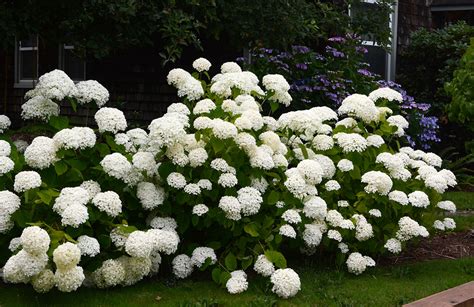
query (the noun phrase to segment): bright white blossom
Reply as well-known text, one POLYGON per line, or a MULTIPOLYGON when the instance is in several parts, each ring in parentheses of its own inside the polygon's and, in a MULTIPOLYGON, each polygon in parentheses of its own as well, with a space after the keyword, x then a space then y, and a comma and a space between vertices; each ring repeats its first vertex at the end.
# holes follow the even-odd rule
POLYGON ((271 276, 270 280, 273 285, 272 292, 283 298, 287 298, 295 296, 301 288, 301 284, 300 279, 297 273, 289 268, 284 269, 279 269, 274 272, 271 276))

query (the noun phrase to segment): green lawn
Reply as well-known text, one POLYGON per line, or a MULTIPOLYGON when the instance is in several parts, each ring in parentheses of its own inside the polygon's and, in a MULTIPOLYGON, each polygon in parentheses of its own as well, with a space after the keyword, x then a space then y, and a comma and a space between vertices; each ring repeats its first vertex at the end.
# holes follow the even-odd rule
POLYGON ((460 216, 455 216, 454 218, 457 224, 456 231, 464 231, 474 229, 474 192, 449 192, 445 194, 445 199, 453 201, 456 205, 458 211, 462 210, 463 211, 471 211, 472 214, 460 216))
POLYGON ((474 279, 474 258, 454 260, 441 260, 407 265, 388 267, 380 267, 367 272, 361 276, 354 276, 345 272, 306 263, 295 268, 302 280, 302 290, 295 298, 288 300, 280 300, 272 294, 264 279, 257 277, 250 278, 250 288, 244 294, 233 296, 209 281, 189 280, 176 282, 164 281, 144 281, 132 287, 106 290, 82 289, 74 293, 67 294, 54 291, 44 295, 36 294, 29 285, 8 285, 0 284, 0 306, 103 306, 296 306, 394 306, 403 304, 464 283, 474 279))
POLYGON ((445 199, 453 201, 456 205, 458 210, 474 210, 474 192, 461 192, 458 191, 454 192, 449 192, 445 193, 445 199))

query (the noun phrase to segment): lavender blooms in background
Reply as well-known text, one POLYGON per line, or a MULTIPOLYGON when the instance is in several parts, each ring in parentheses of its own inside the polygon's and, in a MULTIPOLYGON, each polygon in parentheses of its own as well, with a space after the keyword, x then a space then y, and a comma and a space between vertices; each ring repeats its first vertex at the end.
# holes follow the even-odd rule
POLYGON ((418 122, 420 132, 417 134, 415 139, 407 135, 407 139, 411 147, 421 146, 422 150, 427 150, 431 148, 431 144, 440 142, 441 140, 437 135, 437 130, 439 129, 438 118, 434 116, 426 116, 426 113, 430 110, 431 105, 427 103, 416 103, 414 97, 407 94, 407 92, 402 88, 400 84, 390 81, 380 80, 376 83, 381 87, 389 87, 401 93, 403 98, 403 102, 400 107, 405 117, 411 117, 415 115, 419 115, 415 118, 407 118, 413 124, 418 122), (413 110, 418 110, 414 112, 413 110), (408 111, 412 110, 412 112, 408 111))
MULTIPOLYGON (((420 147, 425 150, 431 149, 431 144, 441 141, 437 136, 438 120, 435 116, 426 116, 431 105, 426 103, 417 103, 414 98, 406 93, 398 83, 379 80, 380 76, 371 72, 369 64, 363 61, 363 54, 368 52, 366 48, 357 43, 356 38, 350 36, 342 37, 338 36, 327 39, 330 44, 323 49, 323 54, 313 51, 308 46, 294 45, 287 51, 281 51, 274 49, 262 48, 254 50, 251 54, 252 59, 251 70, 258 72, 263 76, 270 71, 277 71, 287 79, 291 86, 290 94, 294 97, 295 104, 293 106, 297 109, 305 109, 310 107, 323 105, 335 109, 339 107, 343 99, 353 93, 368 93, 378 87, 389 87, 400 92, 403 97, 403 102, 400 106, 400 110, 410 123, 407 140, 411 147, 420 147)), ((245 65, 244 58, 238 58, 237 61, 245 65)))

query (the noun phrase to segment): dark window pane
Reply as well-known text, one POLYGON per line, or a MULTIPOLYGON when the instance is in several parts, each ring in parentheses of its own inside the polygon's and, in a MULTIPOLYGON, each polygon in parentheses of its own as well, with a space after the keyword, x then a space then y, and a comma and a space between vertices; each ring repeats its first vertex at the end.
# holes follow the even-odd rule
POLYGON ((37 77, 37 52, 36 50, 33 50, 29 51, 20 51, 19 54, 19 61, 20 69, 19 74, 20 72, 19 78, 20 80, 31 79, 36 79, 37 77))
POLYGON ((370 64, 369 70, 374 73, 378 74, 383 77, 381 78, 386 78, 385 72, 386 68, 386 53, 384 49, 380 47, 374 46, 365 46, 368 50, 368 51, 365 55, 365 61, 370 64))
POLYGON ((71 49, 64 49, 64 70, 66 74, 68 74, 69 77, 74 80, 83 80, 85 76, 84 75, 85 73, 84 68, 85 70, 84 60, 81 59, 75 55, 71 49))
POLYGON ((36 36, 32 36, 34 37, 29 37, 31 38, 21 40, 21 47, 37 47, 37 40, 36 36))

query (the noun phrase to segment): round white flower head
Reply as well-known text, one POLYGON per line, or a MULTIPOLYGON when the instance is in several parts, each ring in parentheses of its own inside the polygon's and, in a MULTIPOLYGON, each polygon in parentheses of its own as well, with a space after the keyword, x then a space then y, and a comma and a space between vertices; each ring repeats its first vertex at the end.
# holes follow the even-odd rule
POLYGON ((346 200, 339 200, 337 203, 338 207, 342 207, 341 208, 345 207, 349 207, 350 205, 348 201, 346 200))
POLYGON ((345 133, 341 132, 334 135, 334 139, 336 139, 337 143, 342 149, 344 153, 357 152, 362 152, 366 149, 368 144, 366 139, 360 135, 356 133, 345 133))
POLYGON ((378 148, 385 143, 385 142, 381 136, 377 135, 371 135, 367 137, 367 142, 368 146, 372 146, 378 148))
POLYGON ((192 213, 198 216, 201 216, 205 214, 209 211, 209 209, 206 205, 202 204, 198 204, 193 207, 192 213))
POLYGON ((388 194, 389 201, 390 200, 396 202, 402 205, 408 205, 409 202, 408 197, 404 192, 396 190, 393 191, 388 194))
POLYGON ((298 163, 297 168, 300 174, 305 180, 308 184, 312 184, 313 185, 318 184, 322 181, 323 171, 321 164, 314 160, 310 160, 308 159, 302 161, 298 163))
POLYGON ((77 203, 73 203, 69 205, 62 211, 61 216, 62 217, 61 222, 63 226, 70 226, 76 228, 87 221, 89 217, 88 211, 86 206, 77 203))
POLYGON ((221 73, 225 74, 226 73, 233 73, 240 72, 242 71, 240 67, 237 63, 233 62, 226 62, 221 65, 221 73))
POLYGON ((36 86, 33 90, 27 92, 26 97, 31 97, 39 95, 43 96, 50 99, 55 99, 59 101, 63 100, 66 97, 72 97, 75 95, 76 89, 74 82, 71 80, 65 72, 61 70, 56 69, 47 73, 46 73, 40 77, 36 86))
POLYGON ((74 205, 78 205, 85 206, 89 201, 89 196, 88 192, 84 189, 80 187, 68 187, 62 189, 59 196, 55 200, 55 202, 53 206, 53 210, 58 214, 62 215, 66 209, 70 206, 74 205))
POLYGON ((118 179, 122 179, 130 173, 132 169, 132 165, 125 156, 119 153, 113 153, 104 157, 100 163, 104 171, 110 176, 118 179))
POLYGON ((400 219, 398 223, 399 227, 399 229, 396 234, 397 239, 401 241, 407 241, 414 237, 422 236, 423 237, 427 237, 430 235, 425 227, 421 226, 414 220, 407 216, 405 216, 400 219))
POLYGON ((190 195, 200 195, 201 191, 201 190, 198 184, 192 183, 188 183, 184 188, 184 192, 190 195))
POLYGON ((237 194, 238 194, 237 198, 242 207, 242 213, 246 216, 252 215, 258 213, 263 199, 260 192, 256 189, 252 187, 245 187, 238 190, 237 194))
POLYGON ((448 189, 448 184, 445 178, 436 174, 432 174, 434 175, 428 175, 425 180, 424 183, 426 187, 431 188, 437 192, 441 194, 445 192, 446 189, 448 189))
POLYGON ((79 262, 81 258, 81 252, 77 245, 70 242, 67 242, 60 245, 54 250, 53 255, 53 260, 55 264, 58 269, 67 270, 72 268, 76 266, 79 262))
POLYGON ((149 152, 138 152, 133 155, 132 162, 133 166, 138 170, 145 173, 149 176, 151 177, 157 173, 157 166, 153 153, 149 152))
POLYGON ((194 69, 199 72, 207 71, 210 69, 211 65, 211 63, 206 59, 201 57, 195 60, 192 65, 194 69))
POLYGON ((342 240, 342 236, 339 231, 332 229, 330 230, 329 230, 327 234, 328 238, 336 241, 341 242, 342 240))
POLYGON ((9 282, 16 283, 27 283, 33 276, 38 274, 44 269, 48 262, 48 257, 46 253, 38 254, 39 255, 29 253, 24 250, 20 250, 18 253, 10 257, 6 263, 3 269, 3 276, 4 280, 9 282))
MULTIPOLYGON (((129 234, 123 231, 118 227, 116 228, 114 228, 110 233, 110 237, 112 242, 117 248, 121 248, 124 247, 126 241, 129 234)), ((123 225, 126 226, 128 225, 123 225)))
POLYGON ((388 251, 394 254, 397 254, 401 252, 402 248, 401 243, 398 239, 394 238, 390 238, 392 239, 388 239, 384 246, 388 251))
POLYGON ((378 121, 379 112, 372 99, 364 95, 358 94, 354 94, 347 97, 343 100, 341 105, 338 110, 338 114, 351 116, 362 120, 363 122, 368 123, 375 121, 378 121))
POLYGON ((29 226, 23 230, 21 237, 21 244, 24 250, 29 253, 36 255, 45 253, 49 250, 50 238, 46 231, 37 226, 29 226))
POLYGON ((423 161, 424 161, 428 164, 435 167, 441 167, 442 163, 442 158, 435 154, 430 152, 431 153, 426 153, 423 157, 423 161))
POLYGON ((168 255, 175 253, 177 249, 180 240, 178 234, 173 230, 153 229, 147 230, 147 234, 151 239, 151 244, 153 244, 155 250, 161 253, 168 255))
POLYGON ((77 290, 82 284, 85 278, 82 267, 77 266, 66 270, 60 269, 56 270, 55 274, 55 278, 56 286, 60 292, 71 292, 77 290))
POLYGON ((40 96, 35 96, 26 102, 21 106, 22 110, 21 115, 22 119, 26 120, 33 119, 37 119, 41 121, 47 122, 51 117, 59 115, 60 111, 59 105, 47 98, 40 96))
POLYGON ((394 134, 397 136, 402 136, 405 134, 404 129, 406 129, 409 127, 409 123, 408 122, 403 116, 399 115, 395 115, 388 118, 387 117, 387 122, 392 126, 393 126, 397 127, 397 131, 394 134))
POLYGON ((32 142, 26 149, 24 155, 26 164, 33 168, 39 169, 43 169, 47 168, 57 161, 56 152, 57 148, 53 139, 46 137, 40 136, 35 138, 32 142))
POLYGON ((81 251, 81 255, 85 256, 94 257, 100 253, 100 245, 97 239, 85 235, 81 235, 77 240, 77 246, 80 250, 81 251))
POLYGON ((19 193, 36 188, 40 187, 42 183, 41 177, 37 172, 33 171, 24 171, 20 172, 15 176, 14 187, 15 192, 19 193))
POLYGON ((283 225, 279 228, 279 234, 286 237, 291 238, 296 238, 296 232, 292 226, 287 224, 283 225))
POLYGON ((64 129, 55 134, 53 138, 58 148, 71 149, 76 150, 81 149, 90 148, 94 146, 96 142, 96 136, 94 132, 91 128, 85 127, 75 127, 71 129, 64 129))
POLYGON ((323 151, 327 150, 332 149, 334 145, 334 141, 332 137, 325 135, 317 135, 313 138, 312 143, 312 144, 315 150, 323 151))
POLYGON ((392 101, 400 103, 403 102, 403 98, 401 94, 398 92, 388 87, 382 87, 373 91, 369 94, 369 98, 375 102, 380 99, 385 99, 389 101, 392 101))
POLYGON ((110 108, 104 107, 106 108, 102 108, 96 112, 95 117, 96 122, 99 128, 99 133, 110 132, 114 134, 120 131, 124 131, 127 127, 127 122, 123 112, 115 108, 110 108))
POLYGON ((44 293, 48 292, 54 287, 55 283, 55 279, 54 274, 51 270, 47 269, 45 269, 42 271, 37 275, 32 278, 31 283, 35 291, 39 293, 44 293))
POLYGON ((157 229, 167 230, 174 231, 178 226, 176 220, 170 217, 155 217, 151 220, 150 225, 151 227, 157 229))
POLYGON ((239 220, 241 219, 241 215, 242 205, 238 200, 236 197, 230 196, 224 196, 220 199, 218 207, 221 209, 225 212, 226 216, 226 218, 233 220, 239 220))
POLYGON ((268 183, 266 179, 263 177, 258 178, 252 177, 251 180, 251 186, 253 187, 262 193, 264 194, 268 187, 268 183))
POLYGON ((172 264, 173 274, 178 278, 182 279, 186 278, 192 274, 193 270, 193 265, 190 257, 184 254, 182 254, 177 256, 173 259, 172 264))
POLYGON ((10 241, 8 249, 12 252, 14 252, 18 250, 21 246, 21 238, 19 237, 15 237, 17 238, 14 238, 10 241))
POLYGON ((119 261, 115 259, 108 259, 102 263, 101 267, 95 271, 94 270, 93 277, 94 281, 98 288, 103 288, 116 286, 123 282, 125 275, 125 268, 123 264, 119 261))
POLYGON ((433 228, 437 229, 438 230, 444 231, 445 230, 445 226, 443 222, 444 221, 436 220, 435 220, 433 224, 433 228))
POLYGON ((92 202, 99 210, 104 212, 108 214, 109 216, 114 217, 118 216, 122 211, 122 203, 119 196, 116 192, 110 191, 106 191, 108 192, 103 192, 99 193, 93 198, 92 202))
POLYGON ((413 207, 417 207, 426 208, 430 203, 429 199, 427 194, 421 191, 414 191, 408 195, 408 198, 410 203, 413 207))
POLYGON ((330 180, 325 183, 325 187, 327 191, 336 191, 340 189, 341 187, 339 183, 335 180, 330 180))
POLYGON ((354 274, 358 275, 364 272, 368 266, 372 266, 376 265, 372 258, 368 257, 369 256, 364 256, 357 252, 353 252, 355 253, 351 253, 346 261, 347 267, 348 267, 348 271, 354 274))
POLYGON ((272 292, 285 299, 291 297, 295 296, 301 288, 301 284, 300 279, 297 273, 289 268, 284 269, 279 269, 274 272, 271 276, 270 280, 273 285, 272 292))
POLYGON ((246 291, 248 287, 247 276, 245 272, 241 270, 237 270, 239 271, 235 271, 231 272, 231 277, 226 283, 226 287, 229 293, 234 294, 242 293, 242 292, 246 291))
POLYGON ((382 172, 378 171, 370 171, 361 176, 361 183, 365 183, 368 185, 363 189, 368 193, 377 193, 381 195, 387 195, 390 191, 393 185, 391 178, 386 174, 382 172))
POLYGON ((217 257, 213 249, 208 247, 198 247, 193 250, 191 258, 191 264, 199 268, 205 263, 207 259, 209 259, 211 264, 215 264, 217 260, 217 257))
POLYGON ((234 186, 238 184, 238 182, 237 178, 234 174, 230 173, 224 173, 222 174, 221 174, 218 180, 218 184, 223 187, 226 188, 234 187, 234 186))
POLYGON ((288 210, 286 210, 282 215, 282 217, 287 223, 292 224, 297 224, 301 222, 301 217, 297 210, 291 209, 288 210))
POLYGON ((151 244, 151 238, 146 232, 142 231, 133 231, 128 237, 125 244, 125 250, 130 256, 135 257, 145 258, 146 257, 150 257, 153 249, 153 244, 151 244))
POLYGON ((14 163, 9 157, 1 156, 0 157, 0 176, 1 176, 10 172, 14 169, 14 163))
POLYGON ((11 123, 10 119, 5 115, 0 115, 0 133, 4 133, 10 127, 11 123))
POLYGON ((268 260, 264 254, 260 254, 255 262, 253 269, 259 274, 265 277, 269 277, 270 276, 275 272, 275 268, 272 262, 268 260))
POLYGON ((95 102, 99 108, 100 108, 106 104, 109 98, 109 93, 107 89, 95 80, 89 80, 85 81, 77 82, 76 87, 77 91, 76 93, 76 97, 80 105, 81 104, 85 104, 91 102, 95 102))
POLYGON ((289 106, 292 100, 291 95, 287 92, 290 90, 290 86, 286 80, 282 75, 276 74, 268 74, 263 77, 262 82, 263 86, 265 87, 267 91, 273 91, 273 95, 269 99, 269 100, 278 102, 286 106, 289 106))
POLYGON ((89 201, 93 199, 97 194, 101 192, 101 189, 100 184, 93 180, 87 180, 89 181, 85 181, 79 186, 84 189, 88 192, 89 196, 89 201))
POLYGON ((452 230, 456 228, 456 224, 454 220, 455 219, 449 218, 445 218, 443 221, 443 223, 446 229, 448 230, 452 230))
POLYGON ((439 208, 453 213, 456 212, 456 205, 451 201, 447 200, 445 201, 441 201, 437 203, 437 207, 439 208))
POLYGON ((141 203, 143 208, 147 210, 151 210, 157 207, 163 203, 165 198, 165 192, 163 188, 155 186, 153 183, 147 182, 140 182, 137 186, 137 196, 141 203))
POLYGON ((343 172, 347 172, 350 171, 354 169, 354 165, 353 165, 352 161, 351 161, 347 159, 342 159, 337 163, 337 167, 343 172))
POLYGON ((167 181, 168 185, 176 189, 181 189, 185 187, 186 185, 186 179, 182 174, 175 172, 168 174, 167 181))
POLYGON ((191 101, 198 100, 205 93, 199 80, 196 79, 190 74, 186 71, 182 69, 174 69, 169 72, 167 79, 169 84, 177 88, 178 92, 177 93, 179 97, 185 97, 191 101))
POLYGON ((370 211, 369 209, 369 214, 375 217, 381 217, 382 215, 381 211, 378 209, 371 209, 370 211))

